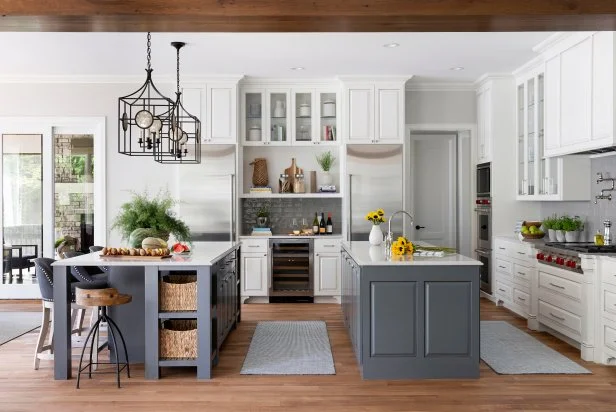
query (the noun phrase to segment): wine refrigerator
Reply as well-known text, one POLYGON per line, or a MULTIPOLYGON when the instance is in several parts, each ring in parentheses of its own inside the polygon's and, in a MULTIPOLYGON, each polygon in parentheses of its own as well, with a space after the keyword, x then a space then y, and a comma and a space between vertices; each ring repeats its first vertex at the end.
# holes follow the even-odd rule
POLYGON ((313 271, 313 244, 311 239, 275 239, 270 239, 270 286, 269 293, 270 301, 312 301, 314 294, 313 271))

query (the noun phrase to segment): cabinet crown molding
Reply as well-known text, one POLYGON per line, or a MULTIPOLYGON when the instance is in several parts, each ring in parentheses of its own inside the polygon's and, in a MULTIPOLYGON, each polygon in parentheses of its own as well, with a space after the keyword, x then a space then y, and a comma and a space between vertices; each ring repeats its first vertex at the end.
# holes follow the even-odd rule
POLYGON ((532 48, 533 51, 537 53, 544 53, 551 48, 559 45, 568 39, 577 38, 581 39, 586 38, 592 36, 595 32, 589 31, 591 32, 559 32, 552 35, 532 48))
POLYGON ((389 75, 342 75, 337 77, 339 81, 346 82, 372 82, 370 83, 379 82, 400 82, 404 84, 411 79, 414 75, 393 76, 389 75))
POLYGON ((510 73, 486 73, 478 78, 474 83, 474 84, 477 90, 478 89, 483 86, 487 83, 494 80, 509 80, 513 79, 513 75, 510 73))
POLYGON ((407 82, 405 89, 407 91, 475 91, 476 88, 474 83, 469 81, 470 82, 459 81, 455 82, 451 82, 421 81, 415 82, 407 82))
POLYGON ((264 77, 246 76, 241 81, 241 86, 260 87, 273 87, 275 88, 304 86, 307 88, 312 87, 330 87, 334 86, 337 87, 341 84, 337 78, 286 78, 264 77))
MULTIPOLYGON (((0 83, 20 83, 63 84, 142 84, 145 76, 141 75, 49 75, 0 75, 0 83)), ((230 82, 237 83, 245 76, 242 75, 183 75, 182 80, 183 84, 230 82)), ((153 74, 153 78, 156 83, 173 85, 177 82, 175 75, 159 75, 153 74)))
POLYGON ((545 59, 543 55, 540 55, 535 57, 523 65, 513 71, 512 74, 516 77, 522 77, 531 72, 535 70, 543 68, 545 63, 545 59))

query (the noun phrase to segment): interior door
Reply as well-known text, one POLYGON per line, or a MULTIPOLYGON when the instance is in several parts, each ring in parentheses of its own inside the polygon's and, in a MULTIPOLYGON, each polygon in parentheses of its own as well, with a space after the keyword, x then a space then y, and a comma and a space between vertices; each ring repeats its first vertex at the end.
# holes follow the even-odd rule
POLYGON ((457 227, 456 216, 457 204, 456 200, 457 186, 457 158, 456 154, 457 138, 456 134, 428 133, 417 134, 413 133, 411 137, 411 179, 412 185, 411 192, 414 215, 414 224, 412 239, 434 244, 438 246, 457 247, 457 227))

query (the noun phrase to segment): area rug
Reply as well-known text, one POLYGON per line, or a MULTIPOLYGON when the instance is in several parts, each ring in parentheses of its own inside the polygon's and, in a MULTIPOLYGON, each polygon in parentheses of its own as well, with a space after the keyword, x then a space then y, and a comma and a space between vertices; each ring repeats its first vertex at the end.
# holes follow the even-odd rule
POLYGON ((37 328, 41 325, 41 320, 42 314, 39 312, 0 312, 0 346, 27 333, 37 328))
POLYGON ((480 353, 481 359, 485 362, 498 374, 590 374, 591 372, 563 355, 545 345, 521 330, 504 321, 481 321, 481 342, 480 353))
POLYGON ((267 321, 258 323, 240 374, 249 375, 332 375, 336 373, 325 321, 267 321))

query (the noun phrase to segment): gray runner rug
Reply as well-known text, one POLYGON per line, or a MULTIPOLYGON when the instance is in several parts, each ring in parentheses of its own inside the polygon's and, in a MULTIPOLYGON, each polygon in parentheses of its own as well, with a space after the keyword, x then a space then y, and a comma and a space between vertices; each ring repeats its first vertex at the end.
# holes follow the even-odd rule
POLYGON ((325 321, 267 321, 258 323, 240 374, 251 375, 323 375, 335 374, 335 369, 325 321))
POLYGON ((0 312, 0 345, 4 344, 33 330, 41 325, 42 314, 39 312, 0 312))
POLYGON ((591 372, 568 358, 540 342, 528 334, 504 321, 481 321, 481 342, 480 353, 481 359, 485 362, 498 374, 590 374, 591 372))

